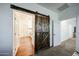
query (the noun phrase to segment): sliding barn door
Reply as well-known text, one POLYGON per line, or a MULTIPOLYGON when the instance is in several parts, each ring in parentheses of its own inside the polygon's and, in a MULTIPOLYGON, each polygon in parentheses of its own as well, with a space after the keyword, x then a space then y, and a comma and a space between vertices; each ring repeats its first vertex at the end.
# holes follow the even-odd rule
POLYGON ((50 46, 50 40, 49 36, 50 38, 49 33, 49 17, 40 15, 36 15, 35 26, 35 50, 37 51, 41 49, 49 48, 50 46))

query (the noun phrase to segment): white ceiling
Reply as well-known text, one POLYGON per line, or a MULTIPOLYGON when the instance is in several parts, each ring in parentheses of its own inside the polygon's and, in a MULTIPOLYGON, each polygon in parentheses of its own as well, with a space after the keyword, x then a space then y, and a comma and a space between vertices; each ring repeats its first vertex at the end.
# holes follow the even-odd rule
MULTIPOLYGON (((57 9, 59 8, 66 3, 37 3, 39 4, 39 5, 44 7, 52 11, 59 12, 61 12, 57 9)), ((77 5, 79 5, 78 3, 67 3, 69 6, 69 7, 77 5)))
POLYGON ((37 3, 40 5, 53 11, 59 11, 56 9, 63 5, 62 3, 37 3))

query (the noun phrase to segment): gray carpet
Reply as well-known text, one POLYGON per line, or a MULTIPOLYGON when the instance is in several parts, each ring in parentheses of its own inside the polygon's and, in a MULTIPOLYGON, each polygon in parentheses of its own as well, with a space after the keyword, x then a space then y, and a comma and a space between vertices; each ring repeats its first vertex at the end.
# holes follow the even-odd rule
POLYGON ((42 50, 38 51, 38 53, 34 55, 37 56, 72 56, 75 51, 75 43, 76 39, 74 38, 70 39, 67 40, 62 42, 61 45, 47 49, 46 50, 42 50))

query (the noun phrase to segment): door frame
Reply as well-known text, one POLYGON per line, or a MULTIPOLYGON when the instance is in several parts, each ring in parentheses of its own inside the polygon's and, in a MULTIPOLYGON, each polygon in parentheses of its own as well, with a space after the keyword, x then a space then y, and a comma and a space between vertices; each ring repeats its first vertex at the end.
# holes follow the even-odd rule
POLYGON ((54 45, 54 33, 53 35, 54 31, 53 33, 54 27, 54 21, 52 19, 52 48, 54 45))

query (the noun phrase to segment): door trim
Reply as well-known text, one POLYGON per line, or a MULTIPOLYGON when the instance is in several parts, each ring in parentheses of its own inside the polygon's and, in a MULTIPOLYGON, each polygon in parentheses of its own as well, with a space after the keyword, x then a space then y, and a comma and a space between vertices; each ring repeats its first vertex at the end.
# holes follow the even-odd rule
POLYGON ((52 20, 52 48, 54 45, 54 33, 53 35, 54 31, 53 33, 54 26, 53 28, 54 22, 52 20))

